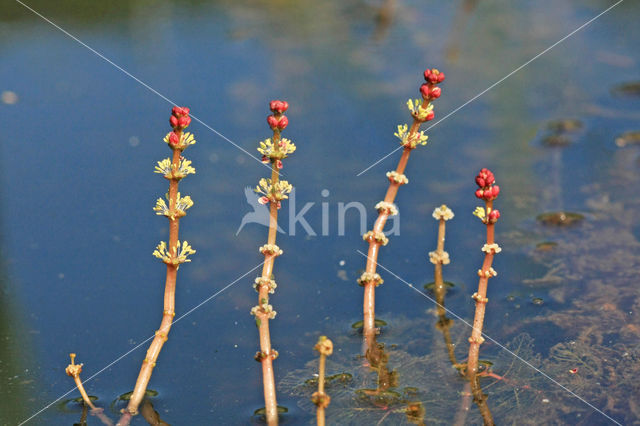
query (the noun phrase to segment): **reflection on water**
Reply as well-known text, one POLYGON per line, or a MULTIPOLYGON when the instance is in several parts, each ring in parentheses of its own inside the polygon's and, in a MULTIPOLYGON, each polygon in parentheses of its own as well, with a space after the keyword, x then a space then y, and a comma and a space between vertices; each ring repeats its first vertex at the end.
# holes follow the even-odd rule
MULTIPOLYGON (((305 219, 316 229, 322 228, 324 203, 331 218, 328 235, 308 235, 301 227, 285 241, 273 337, 279 344, 279 400, 289 408, 282 421, 297 424, 314 421, 309 384, 317 365, 306 336, 331 335, 337 350, 328 362, 329 424, 449 424, 459 416, 465 424, 482 424, 485 401, 496 424, 611 424, 609 417, 628 425, 640 418, 637 401, 640 327, 637 282, 640 219, 638 129, 638 3, 624 2, 428 131, 430 144, 407 167, 410 183, 397 202, 402 215, 400 235, 394 238, 380 262, 410 283, 430 281, 423 257, 435 235, 429 221, 434 205, 445 201, 458 215, 447 231, 447 249, 453 260, 446 277, 457 285, 446 293, 446 307, 464 319, 472 317, 470 290, 477 269, 480 229, 474 220, 471 172, 489 166, 501 177, 503 257, 496 260, 502 283, 491 288, 485 330, 492 338, 594 406, 587 405, 496 345, 487 342, 481 357, 492 364, 480 381, 483 390, 469 389, 452 364, 463 361, 469 329, 387 275, 379 293, 379 314, 387 323, 364 359, 359 334, 346 325, 358 319, 361 288, 355 285, 361 240, 357 215, 347 215, 345 236, 336 235, 336 204, 358 201, 372 208, 380 198, 385 172, 398 158, 389 158, 359 177, 354 176, 394 148, 393 131, 406 114, 404 103, 424 67, 437 66, 447 73, 446 94, 439 101, 442 118, 612 4, 603 0, 578 3, 529 2, 301 1, 129 1, 99 2, 34 0, 27 3, 170 99, 192 107, 193 113, 244 149, 252 150, 263 131, 262 106, 272 98, 288 99, 299 154, 285 171, 296 183, 298 209, 312 202, 305 219)), ((17 424, 71 389, 63 370, 70 351, 82 353, 86 365, 87 391, 104 403, 131 389, 139 358, 126 356, 100 373, 101 369, 142 343, 156 322, 163 277, 150 252, 166 230, 150 211, 161 184, 152 175, 170 105, 13 1, 0 10, 2 103, 0 109, 8 124, 1 153, 3 278, 0 305, 0 423, 17 424)), ((176 424, 243 424, 262 403, 260 379, 254 368, 253 278, 247 276, 178 322, 150 384, 159 394, 150 400, 148 422, 176 424)), ((188 187, 198 206, 181 231, 200 253, 178 284, 177 312, 185 313, 261 262, 255 247, 265 229, 249 223, 235 236, 247 207, 243 189, 262 174, 261 165, 204 127, 195 155, 201 165, 188 187)), ((75 404, 71 413, 49 408, 36 416, 32 424, 99 423, 75 404)), ((131 423, 145 424, 143 415, 131 423)))

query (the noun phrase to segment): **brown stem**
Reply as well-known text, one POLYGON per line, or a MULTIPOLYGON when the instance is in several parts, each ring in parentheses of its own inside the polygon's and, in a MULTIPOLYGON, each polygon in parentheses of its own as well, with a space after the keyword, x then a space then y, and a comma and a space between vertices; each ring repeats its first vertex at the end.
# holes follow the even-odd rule
MULTIPOLYGON (((437 262, 434 267, 434 291, 437 307, 436 305, 437 313, 439 318, 436 327, 442 332, 447 350, 449 359, 453 366, 457 365, 455 353, 450 331, 450 327, 453 321, 446 316, 445 302, 446 290, 443 279, 443 263, 437 262)), ((442 217, 439 221, 437 243, 437 251, 441 260, 443 255, 446 229, 445 221, 442 217)))
MULTIPOLYGON (((326 356, 321 353, 320 356, 319 365, 318 388, 318 392, 320 395, 324 395, 325 375, 325 364, 326 356)), ((317 426, 325 426, 325 408, 323 404, 318 404, 317 409, 317 426)))
MULTIPOLYGON (((369 281, 364 283, 363 320, 363 333, 365 337, 366 344, 370 347, 376 332, 375 327, 375 292, 376 282, 369 281)), ((375 274, 376 272, 380 243, 372 239, 370 240, 365 271, 371 274, 375 274)), ((405 147, 397 166, 396 173, 400 174, 404 173, 412 148, 405 147)), ((389 216, 387 212, 381 211, 374 224, 373 233, 382 232, 389 216)), ((388 203, 393 203, 397 194, 400 184, 391 181, 385 196, 384 201, 388 203)), ((414 120, 409 134, 413 134, 418 131, 421 122, 414 120)))
MULTIPOLYGON (((270 338, 269 323, 269 317, 268 313, 258 311, 255 318, 259 320, 259 337, 261 354, 260 361, 262 366, 263 380, 263 389, 265 404, 265 416, 268 425, 278 425, 278 418, 276 392, 273 364, 273 361, 277 355, 277 352, 272 350, 270 338)), ((265 259, 262 270, 261 276, 264 280, 258 289, 258 303, 260 306, 269 302, 269 286, 263 282, 272 278, 273 271, 276 254, 265 251, 264 253, 265 259)), ((274 202, 270 202, 270 214, 268 238, 267 245, 276 245, 278 210, 278 205, 274 202)), ((275 187, 279 179, 279 172, 276 162, 272 162, 271 184, 275 192, 275 187)), ((280 132, 274 130, 273 140, 274 150, 279 151, 280 132)))
MULTIPOLYGON (((137 414, 139 406, 143 399, 160 351, 167 340, 175 314, 175 294, 178 265, 171 263, 167 263, 164 299, 164 306, 161 324, 152 341, 144 359, 130 401, 125 410, 132 415, 137 414)), ((175 215, 177 203, 179 180, 173 177, 170 181, 168 197, 170 215, 169 220, 169 252, 172 259, 177 259, 178 249, 179 217, 175 215)), ((178 170, 181 150, 173 148, 172 164, 173 170, 178 170)), ((177 135, 181 137, 181 132, 177 135)))
MULTIPOLYGON (((467 365, 467 376, 470 380, 474 379, 478 372, 478 364, 479 350, 480 346, 484 340, 482 336, 483 323, 485 314, 487 300, 486 297, 489 278, 484 273, 490 270, 494 255, 490 250, 485 256, 481 270, 484 274, 479 278, 478 290, 475 296, 476 303, 476 307, 471 337, 469 339, 470 344, 467 365)), ((495 225, 487 221, 486 244, 494 244, 494 231, 495 225)), ((493 202, 491 201, 486 201, 486 209, 487 215, 491 211, 493 202)))

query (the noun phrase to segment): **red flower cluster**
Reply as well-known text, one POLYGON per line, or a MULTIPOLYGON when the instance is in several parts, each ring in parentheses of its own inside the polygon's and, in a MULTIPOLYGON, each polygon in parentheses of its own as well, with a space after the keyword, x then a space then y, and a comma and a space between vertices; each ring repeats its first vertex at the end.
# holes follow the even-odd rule
POLYGON ((172 110, 172 116, 170 117, 170 121, 171 127, 173 127, 175 131, 180 131, 189 126, 192 119, 189 117, 190 109, 186 107, 180 107, 174 106, 172 110))
POLYGON ((180 132, 187 127, 188 127, 192 119, 189 117, 190 109, 186 107, 180 107, 174 106, 172 109, 172 114, 170 118, 170 124, 173 130, 169 135, 169 143, 175 146, 180 143, 180 132))
MULTIPOLYGON (((490 201, 496 199, 499 194, 500 190, 499 186, 495 184, 495 178, 493 174, 489 169, 483 168, 475 178, 476 184, 480 187, 475 193, 476 197, 482 199, 486 201, 490 201)), ((499 218, 499 211, 498 213, 497 213, 499 218)), ((498 210, 493 210, 496 212, 498 210)))
POLYGON ((267 121, 269 125, 272 130, 282 131, 287 127, 288 123, 288 119, 283 113, 287 110, 289 106, 288 102, 284 101, 276 100, 270 101, 270 109, 275 114, 267 116, 267 121))
POLYGON ((441 95, 441 88, 435 86, 445 80, 445 74, 436 69, 426 69, 424 73, 424 77, 426 81, 420 88, 420 91, 424 100, 431 100, 439 98, 441 95))

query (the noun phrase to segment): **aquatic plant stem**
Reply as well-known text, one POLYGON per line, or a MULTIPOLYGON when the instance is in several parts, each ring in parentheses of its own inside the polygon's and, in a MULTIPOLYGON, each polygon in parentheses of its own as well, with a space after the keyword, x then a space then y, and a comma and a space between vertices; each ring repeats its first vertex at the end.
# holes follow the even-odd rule
MULTIPOLYGON (((375 289, 378 283, 375 281, 371 280, 364 283, 363 326, 363 333, 368 341, 375 335, 375 289)), ((381 243, 372 238, 369 245, 365 270, 369 274, 376 275, 378 254, 381 243)), ((374 224, 373 233, 382 233, 389 216, 389 212, 381 211, 374 224)), ((410 148, 405 148, 399 161, 395 172, 400 175, 403 175, 412 149, 410 148)), ((384 201, 393 205, 400 184, 392 181, 387 190, 384 201)), ((420 125, 415 123, 412 127, 412 132, 416 132, 420 125)))
POLYGON ((318 341, 315 348, 320 354, 319 364, 318 385, 318 391, 313 394, 311 400, 317 407, 316 417, 317 417, 317 426, 325 426, 325 410, 330 403, 330 397, 326 394, 324 389, 325 383, 325 365, 326 357, 332 354, 333 350, 333 345, 331 341, 324 336, 321 336, 318 341))
POLYGON ((439 222, 438 227, 437 246, 436 251, 429 253, 430 262, 434 264, 434 292, 438 317, 438 321, 436 327, 442 332, 448 352, 449 359, 454 366, 457 365, 454 348, 449 330, 452 320, 446 316, 445 302, 446 290, 443 278, 443 265, 451 263, 448 253, 444 249, 446 230, 446 221, 453 218, 455 214, 444 204, 435 209, 432 215, 439 222))
POLYGON ((159 169, 164 165, 160 162, 157 171, 164 173, 164 177, 169 180, 169 190, 167 196, 168 208, 163 200, 159 199, 154 210, 159 214, 166 216, 169 220, 169 233, 168 252, 164 242, 159 245, 154 254, 166 264, 166 276, 162 320, 159 328, 156 332, 144 359, 132 394, 126 410, 131 415, 137 414, 139 406, 143 399, 154 368, 161 350, 168 337, 175 315, 175 300, 177 273, 180 264, 189 261, 186 256, 195 252, 185 241, 181 247, 178 239, 180 218, 186 214, 185 210, 193 204, 190 197, 181 197, 178 191, 179 181, 188 174, 196 171, 192 168, 185 168, 185 161, 182 157, 182 151, 189 145, 195 142, 190 134, 183 133, 183 129, 187 127, 190 121, 188 108, 174 107, 171 122, 174 129, 165 139, 172 151, 172 156, 170 160, 165 160, 164 169, 159 169))
POLYGON ((288 126, 288 118, 283 114, 288 108, 288 103, 283 101, 275 100, 270 102, 270 108, 273 114, 268 117, 267 121, 273 132, 272 138, 262 141, 258 150, 263 156, 262 161, 271 163, 271 179, 261 179, 255 191, 264 195, 258 200, 262 204, 269 204, 269 227, 267 244, 259 248, 264 257, 264 261, 261 276, 256 279, 254 287, 258 293, 258 305, 251 309, 251 313, 255 318, 259 334, 260 351, 256 354, 255 359, 261 363, 263 376, 263 391, 265 403, 265 417, 268 425, 276 425, 278 421, 278 412, 273 363, 279 353, 271 347, 269 320, 274 319, 276 314, 269 302, 269 294, 274 292, 277 283, 272 279, 275 260, 282 252, 276 244, 276 239, 278 228, 278 210, 281 206, 281 200, 288 198, 287 194, 292 190, 292 186, 286 181, 280 179, 279 169, 282 168, 282 160, 295 151, 295 145, 289 140, 281 137, 281 131, 288 126))
POLYGON ((467 377, 471 380, 475 380, 478 370, 478 362, 480 345, 484 342, 482 332, 485 313, 488 300, 486 296, 489 278, 498 275, 492 267, 494 255, 501 251, 500 247, 495 243, 495 224, 500 216, 500 211, 493 209, 493 201, 498 195, 501 189, 495 184, 495 179, 493 173, 487 169, 482 169, 476 178, 476 182, 480 188, 476 192, 476 197, 484 199, 486 208, 478 207, 474 214, 480 218, 486 226, 486 242, 482 249, 485 255, 482 267, 478 272, 479 277, 478 290, 471 296, 476 302, 476 306, 471 336, 469 340, 470 345, 466 368, 467 377))
POLYGON ((75 364, 76 353, 70 353, 71 364, 65 370, 68 375, 73 378, 76 385, 80 393, 85 404, 93 410, 97 409, 90 399, 86 391, 80 378, 80 372, 81 374, 83 364, 75 364))
POLYGON ((370 347, 373 343, 376 332, 375 321, 375 288, 383 282, 382 278, 376 273, 379 250, 380 246, 386 245, 389 241, 384 234, 384 227, 389 217, 398 213, 394 203, 399 187, 409 182, 404 173, 412 150, 419 145, 425 145, 427 138, 420 129, 421 124, 434 118, 433 107, 431 101, 440 97, 441 89, 435 85, 443 81, 446 75, 435 69, 427 69, 424 73, 425 82, 420 88, 422 100, 409 99, 408 104, 413 120, 412 126, 402 125, 398 126, 398 132, 394 134, 401 140, 401 144, 404 148, 395 170, 386 174, 390 182, 383 201, 375 205, 379 213, 372 230, 364 234, 363 239, 369 242, 365 271, 358 280, 358 283, 364 287, 363 304, 363 333, 366 345, 370 347))
MULTIPOLYGON (((112 426, 113 424, 111 420, 104 414, 104 410, 94 405, 86 391, 80 378, 80 374, 82 371, 83 364, 75 364, 76 353, 69 353, 71 362, 65 370, 66 374, 73 378, 76 385, 81 395, 86 409, 87 405, 91 410, 91 414, 98 417, 101 421, 101 422, 107 426, 112 426)), ((87 416, 83 410, 83 416, 87 416)))
MULTIPOLYGON (((136 414, 144 396, 159 354, 164 344, 167 340, 175 314, 175 294, 178 265, 167 264, 164 298, 164 306, 162 318, 159 329, 157 330, 143 361, 141 369, 128 405, 127 410, 132 414, 136 414)), ((169 218, 169 247, 172 247, 172 254, 175 254, 178 239, 179 227, 179 217, 169 218)), ((177 203, 178 182, 174 179, 171 179, 169 189, 169 205, 174 207, 177 203)), ((180 151, 174 149, 172 166, 177 167, 180 156, 180 151)))
MULTIPOLYGON (((273 361, 277 355, 273 356, 270 338, 269 321, 269 316, 267 312, 256 314, 256 318, 260 318, 259 331, 260 347, 261 353, 267 355, 260 358, 263 376, 263 386, 267 424, 277 424, 277 404, 275 382, 273 365, 273 361)), ((268 239, 267 244, 276 246, 278 208, 276 203, 270 203, 270 217, 268 239)), ((264 251, 265 260, 263 267, 261 277, 266 280, 271 278, 277 253, 264 251)), ((259 288, 259 304, 269 303, 269 285, 261 285, 259 288)), ((273 163, 271 178, 274 183, 279 181, 279 174, 275 165, 273 163)), ((274 139, 277 137, 274 132, 274 139)))
MULTIPOLYGON (((486 303, 489 301, 486 297, 489 277, 483 274, 479 279, 477 294, 475 293, 476 306, 471 337, 469 338, 470 345, 467 366, 467 374, 470 379, 475 377, 478 372, 478 367, 479 349, 484 340, 482 336, 483 325, 486 308, 486 303)), ((492 265, 494 255, 490 252, 485 255, 481 271, 489 271, 492 265)), ((486 230, 486 244, 494 244, 494 224, 488 224, 486 230)), ((491 209, 492 201, 487 201, 487 210, 491 209)))

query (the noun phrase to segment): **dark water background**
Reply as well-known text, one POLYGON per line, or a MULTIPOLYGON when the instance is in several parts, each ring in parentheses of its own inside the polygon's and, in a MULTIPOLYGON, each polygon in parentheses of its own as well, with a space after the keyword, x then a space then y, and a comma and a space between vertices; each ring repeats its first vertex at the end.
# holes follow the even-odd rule
MULTIPOLYGON (((357 211, 348 211, 345 235, 338 235, 338 203, 359 202, 367 207, 368 227, 387 186, 385 171, 395 168, 399 151, 360 176, 356 175, 396 147, 395 126, 409 119, 404 102, 417 94, 424 67, 437 67, 447 74, 435 117, 444 117, 615 3, 610 1, 274 1, 129 1, 97 2, 32 0, 27 4, 177 104, 190 106, 194 115, 250 153, 270 133, 265 121, 269 99, 280 98, 290 102, 288 136, 299 150, 285 163, 284 173, 296 189, 295 210, 314 202, 305 218, 318 235, 288 228, 289 202, 280 217, 286 231, 277 242, 286 253, 276 261, 277 291, 271 302, 279 313, 271 328, 274 347, 281 353, 276 365, 280 404, 290 408, 284 422, 294 425, 314 421, 307 390, 298 386, 313 374, 314 344, 321 333, 336 340, 333 372, 349 371, 357 382, 335 397, 327 415, 336 424, 404 423, 402 408, 364 407, 351 390, 374 380, 358 368, 360 338, 349 326, 361 316, 362 291, 355 281, 365 264, 357 211), (322 202, 328 205, 329 235, 322 235, 322 202)), ((430 212, 446 202, 457 215, 448 225, 447 248, 453 262, 445 268, 445 279, 456 283, 446 305, 461 318, 471 320, 484 228, 471 213, 476 205, 473 178, 481 166, 493 169, 502 188, 497 240, 504 249, 493 264, 500 275, 490 285, 485 332, 619 423, 639 422, 640 297, 636 288, 640 242, 640 152, 622 133, 640 130, 640 100, 637 87, 617 88, 640 80, 638 3, 625 1, 431 129, 429 144, 413 152, 407 171, 411 183, 399 190, 400 231, 382 251, 381 264, 418 288, 433 278, 426 252, 435 248, 436 226, 430 212), (546 225, 535 219, 540 213, 566 210, 581 213, 585 219, 571 227, 546 225), (548 123, 568 119, 579 120, 579 128, 559 134, 548 123), (548 251, 535 247, 546 240, 558 244, 548 251), (567 144, 550 147, 554 136, 567 144)), ((163 142, 171 105, 15 1, 4 0, 0 11, 1 171, 2 289, 0 305, 0 423, 18 425, 74 387, 64 372, 69 352, 77 352, 85 380, 153 334, 160 320, 165 268, 150 254, 167 233, 166 221, 150 210, 167 185, 152 167, 170 153, 163 142)), ((249 311, 256 301, 251 273, 174 325, 149 386, 159 394, 150 401, 169 424, 246 424, 260 421, 251 415, 262 403, 260 368, 253 359, 258 335, 249 311)), ((181 226, 181 235, 199 251, 178 275, 177 313, 185 313, 262 262, 256 248, 266 241, 266 228, 250 223, 236 236, 243 215, 250 211, 243 188, 255 185, 268 169, 196 121, 190 128, 199 143, 185 152, 198 171, 180 185, 196 202, 181 226)), ((389 325, 381 336, 403 386, 418 387, 428 423, 450 424, 460 406, 463 382, 448 363, 431 302, 383 271, 384 285, 377 290, 377 312, 389 325)), ((493 371, 511 380, 483 381, 497 424, 612 424, 606 417, 492 343, 485 344, 481 356, 494 362, 493 371)), ((110 402, 132 389, 146 344, 90 380, 86 386, 113 419, 110 402)), ((81 420, 81 406, 55 403, 30 420, 29 424, 69 424, 81 420)), ((458 357, 464 360, 469 329, 456 319, 452 328, 458 357)), ((469 425, 482 422, 473 404, 466 420, 469 425)))

